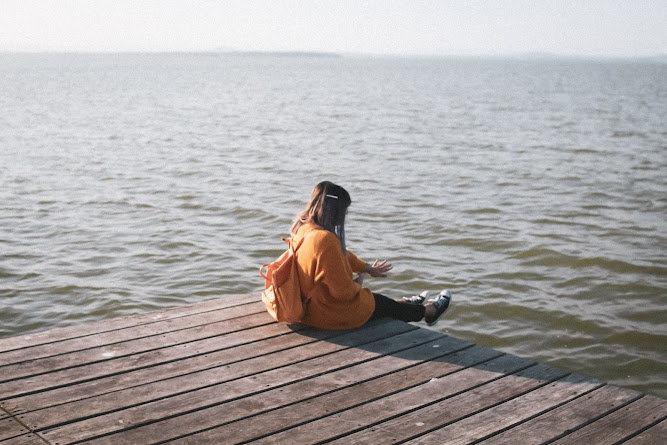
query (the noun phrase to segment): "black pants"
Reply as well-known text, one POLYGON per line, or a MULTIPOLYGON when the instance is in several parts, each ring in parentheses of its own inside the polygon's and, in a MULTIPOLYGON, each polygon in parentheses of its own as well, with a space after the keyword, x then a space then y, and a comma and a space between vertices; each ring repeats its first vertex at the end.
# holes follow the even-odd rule
POLYGON ((375 310, 370 319, 385 318, 387 317, 407 322, 414 322, 421 321, 424 317, 425 313, 425 309, 423 305, 418 305, 399 302, 380 294, 373 293, 375 300, 375 310))

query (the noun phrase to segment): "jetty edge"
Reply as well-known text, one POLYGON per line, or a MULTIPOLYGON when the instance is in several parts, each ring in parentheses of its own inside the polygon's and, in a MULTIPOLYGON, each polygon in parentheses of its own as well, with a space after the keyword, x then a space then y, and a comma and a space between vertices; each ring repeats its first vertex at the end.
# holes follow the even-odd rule
POLYGON ((389 319, 374 321, 359 329, 347 331, 327 331, 275 322, 266 312, 259 293, 225 296, 196 304, 0 339, 0 445, 88 443, 130 444, 159 443, 201 444, 238 443, 353 443, 540 444, 654 444, 667 443, 667 401, 443 334, 420 324, 411 324, 389 319))

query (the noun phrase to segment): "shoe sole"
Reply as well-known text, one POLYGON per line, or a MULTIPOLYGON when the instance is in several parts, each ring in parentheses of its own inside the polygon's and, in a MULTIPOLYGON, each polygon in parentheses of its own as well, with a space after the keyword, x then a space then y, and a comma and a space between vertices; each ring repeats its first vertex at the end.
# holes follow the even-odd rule
POLYGON ((425 291, 419 294, 420 298, 423 294, 422 300, 418 302, 411 300, 405 299, 405 297, 397 301, 403 303, 415 305, 423 305, 425 301, 427 301, 429 291, 425 291))

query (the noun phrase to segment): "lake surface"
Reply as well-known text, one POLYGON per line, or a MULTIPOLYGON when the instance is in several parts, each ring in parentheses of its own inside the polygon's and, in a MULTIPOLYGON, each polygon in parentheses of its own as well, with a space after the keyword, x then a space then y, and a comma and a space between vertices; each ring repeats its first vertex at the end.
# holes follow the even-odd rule
POLYGON ((368 287, 394 297, 450 287, 455 305, 436 328, 452 335, 667 398, 667 65, 647 62, 566 60, 334 57, 209 54, 4 54, 0 58, 0 336, 4 337, 260 290, 263 284, 257 268, 281 254, 293 217, 304 206, 315 183, 325 179, 344 185, 352 195, 347 231, 349 248, 364 259, 387 258, 396 266, 388 278, 366 280, 368 287))

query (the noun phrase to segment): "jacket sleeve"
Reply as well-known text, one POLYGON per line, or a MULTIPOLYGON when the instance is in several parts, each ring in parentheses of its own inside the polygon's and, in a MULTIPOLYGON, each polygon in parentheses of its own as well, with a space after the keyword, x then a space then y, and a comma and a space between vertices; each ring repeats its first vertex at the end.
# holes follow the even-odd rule
POLYGON ((347 250, 347 259, 353 271, 357 273, 362 273, 366 272, 366 262, 360 259, 354 254, 351 251, 347 250))
POLYGON ((343 254, 340 243, 333 233, 326 236, 322 237, 320 241, 319 252, 316 268, 315 281, 324 285, 328 290, 329 295, 336 299, 347 300, 351 300, 355 298, 361 289, 360 285, 354 281, 352 275, 347 258, 343 254))

